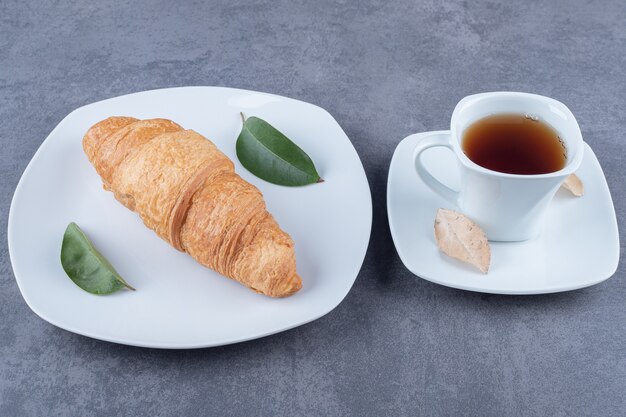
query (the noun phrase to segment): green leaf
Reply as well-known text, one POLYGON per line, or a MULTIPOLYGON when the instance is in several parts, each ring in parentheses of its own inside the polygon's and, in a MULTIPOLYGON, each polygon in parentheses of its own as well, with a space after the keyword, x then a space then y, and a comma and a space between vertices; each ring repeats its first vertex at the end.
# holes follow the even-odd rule
POLYGON ((236 143, 236 154, 242 165, 259 178, 275 184, 290 186, 300 186, 324 181, 320 178, 311 159, 306 153, 287 137, 264 120, 256 117, 245 119, 242 113, 243 126, 236 143))
POLYGON ((73 282, 82 289, 93 294, 110 294, 124 287, 135 291, 117 272, 111 264, 104 258, 78 226, 73 222, 68 225, 63 238, 61 253, 61 263, 66 273, 73 282))

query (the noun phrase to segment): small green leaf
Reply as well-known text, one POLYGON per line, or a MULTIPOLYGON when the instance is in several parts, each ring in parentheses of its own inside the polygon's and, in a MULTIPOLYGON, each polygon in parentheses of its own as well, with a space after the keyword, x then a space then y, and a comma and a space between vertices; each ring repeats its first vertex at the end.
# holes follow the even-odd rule
POLYGON ((110 263, 104 258, 78 226, 73 222, 68 225, 63 238, 61 253, 61 263, 66 273, 73 282, 82 289, 93 294, 110 294, 124 287, 135 291, 116 271, 110 263))
POLYGON ((324 181, 320 178, 310 157, 300 148, 287 137, 264 120, 256 117, 245 119, 242 113, 243 126, 236 143, 236 154, 242 165, 259 178, 275 184, 290 186, 300 186, 324 181))

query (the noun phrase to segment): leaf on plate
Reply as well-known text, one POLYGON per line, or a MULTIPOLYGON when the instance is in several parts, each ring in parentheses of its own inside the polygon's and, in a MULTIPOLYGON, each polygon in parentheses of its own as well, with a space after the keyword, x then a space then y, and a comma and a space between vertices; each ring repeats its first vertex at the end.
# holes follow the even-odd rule
POLYGON ((490 264, 490 259, 491 255, 489 243, 483 230, 475 223, 463 215, 454 211, 445 209, 438 209, 435 221, 435 239, 440 250, 447 255, 475 266, 483 273, 487 274, 490 264))
POLYGON ((68 276, 77 286, 86 291, 93 294, 110 294, 124 287, 135 291, 117 272, 111 264, 104 258, 78 226, 73 222, 68 225, 63 238, 61 253, 61 261, 63 268, 68 276))
POLYGON ((565 179, 561 186, 571 192, 575 197, 581 197, 584 193, 584 186, 582 182, 579 177, 575 174, 570 174, 565 179))
POLYGON ((300 186, 323 181, 317 171, 311 159, 306 153, 287 137, 264 120, 256 117, 251 117, 247 119, 241 114, 243 124, 241 132, 236 143, 236 150, 237 156, 243 166, 258 177, 272 183, 287 186, 300 186))

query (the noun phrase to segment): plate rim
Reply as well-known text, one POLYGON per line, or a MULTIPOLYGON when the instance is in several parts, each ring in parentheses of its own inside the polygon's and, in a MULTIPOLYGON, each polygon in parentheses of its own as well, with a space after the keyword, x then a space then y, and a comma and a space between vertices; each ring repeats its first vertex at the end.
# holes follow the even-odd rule
POLYGON ((14 277, 21 295, 29 308, 41 319, 63 330, 94 339, 118 344, 145 348, 166 349, 196 349, 223 346, 250 341, 290 330, 314 321, 330 313, 341 304, 352 288, 361 270, 368 251, 371 238, 373 215, 373 206, 371 189, 362 160, 353 143, 334 117, 325 109, 315 104, 292 98, 271 93, 231 87, 192 85, 186 86, 160 88, 134 92, 107 98, 83 105, 73 110, 60 120, 40 144, 30 159, 21 175, 12 195, 7 220, 7 237, 9 257, 14 277), (92 106, 116 99, 139 95, 152 92, 164 92, 176 90, 196 90, 194 89, 213 90, 218 90, 269 96, 285 100, 302 103, 320 110, 330 118, 345 136, 352 150, 356 155, 360 168, 359 174, 364 181, 367 191, 366 217, 367 231, 359 261, 354 263, 354 278, 343 294, 338 297, 336 303, 329 308, 319 313, 285 326, 280 325, 239 338, 226 337, 215 339, 209 343, 148 343, 133 339, 121 339, 113 337, 97 335, 93 332, 75 328, 48 317, 35 305, 24 290, 16 262, 14 235, 17 233, 15 229, 16 196, 20 195, 23 187, 24 179, 31 170, 34 163, 49 144, 54 133, 65 125, 70 116, 92 106))
POLYGON ((615 274, 619 265, 619 252, 620 248, 619 239, 619 232, 614 203, 612 197, 604 172, 595 153, 586 141, 584 142, 585 152, 589 152, 598 163, 600 170, 603 184, 608 191, 608 196, 611 208, 612 215, 609 220, 613 225, 612 229, 616 232, 616 244, 613 251, 617 253, 613 257, 615 260, 614 265, 607 270, 612 271, 606 276, 603 274, 599 274, 600 278, 587 281, 581 284, 573 285, 559 285, 537 289, 511 290, 495 290, 487 288, 452 283, 443 281, 431 275, 416 271, 408 266, 406 257, 407 255, 400 247, 397 242, 399 233, 397 227, 394 223, 390 208, 391 192, 391 185, 394 181, 394 170, 391 169, 399 153, 399 149, 404 142, 413 140, 418 141, 422 138, 430 135, 449 132, 449 130, 434 131, 415 133, 406 137, 399 142, 394 151, 390 164, 387 181, 387 191, 386 196, 387 214, 390 231, 396 252, 405 268, 418 278, 431 282, 435 284, 455 289, 479 293, 506 295, 532 295, 549 294, 572 291, 596 285, 609 279, 615 274))

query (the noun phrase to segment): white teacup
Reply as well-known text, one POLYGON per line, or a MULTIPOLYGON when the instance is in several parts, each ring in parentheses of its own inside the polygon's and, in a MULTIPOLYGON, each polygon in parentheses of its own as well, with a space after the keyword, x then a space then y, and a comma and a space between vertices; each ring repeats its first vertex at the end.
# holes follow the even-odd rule
POLYGON ((539 95, 515 92, 494 92, 472 95, 464 98, 457 104, 452 115, 450 130, 434 132, 420 141, 415 148, 413 156, 417 172, 425 184, 482 227, 490 241, 522 241, 538 236, 541 230, 543 218, 549 203, 565 178, 579 168, 583 155, 583 140, 577 121, 569 109, 559 101, 539 95), (555 128, 564 142, 567 152, 566 164, 561 170, 547 174, 531 175, 508 174, 487 169, 473 162, 462 151, 461 142, 464 131, 470 125, 485 117, 501 113, 513 113, 533 115, 555 128), (445 146, 454 152, 459 163, 461 174, 460 191, 453 190, 436 179, 425 169, 420 156, 427 148, 445 146))

